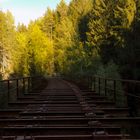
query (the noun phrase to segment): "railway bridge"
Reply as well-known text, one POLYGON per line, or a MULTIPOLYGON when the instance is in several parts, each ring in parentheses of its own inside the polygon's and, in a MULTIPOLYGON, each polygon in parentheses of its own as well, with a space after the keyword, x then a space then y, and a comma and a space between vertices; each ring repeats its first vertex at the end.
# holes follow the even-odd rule
POLYGON ((112 79, 108 79, 97 77, 84 78, 77 81, 70 80, 58 77, 43 78, 41 77, 24 77, 26 78, 13 79, 9 80, 1 81, 0 85, 1 91, 0 91, 2 99, 7 102, 1 110, 0 108, 0 140, 73 140, 104 140, 139 139, 137 132, 140 128, 140 119, 133 110, 134 105, 129 106, 127 102, 131 99, 136 99, 135 101, 136 103, 138 99, 137 95, 134 95, 126 90, 126 84, 128 88, 129 87, 135 84, 135 89, 140 83, 137 81, 126 81, 124 80, 120 81, 112 79), (122 94, 125 96, 118 96, 122 94), (134 134, 134 130, 136 130, 134 134))

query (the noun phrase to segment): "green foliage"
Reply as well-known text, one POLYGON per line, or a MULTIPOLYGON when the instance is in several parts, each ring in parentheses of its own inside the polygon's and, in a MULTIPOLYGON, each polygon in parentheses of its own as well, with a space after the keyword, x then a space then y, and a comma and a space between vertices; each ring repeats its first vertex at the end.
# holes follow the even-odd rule
POLYGON ((55 18, 55 16, 53 11, 49 8, 47 8, 47 10, 44 15, 42 19, 41 20, 40 24, 41 30, 45 33, 46 33, 47 36, 52 39, 52 35, 54 35, 52 33, 55 26, 55 21, 56 23, 55 18))
MULTIPOLYGON (((109 61, 111 62, 107 62, 109 63, 105 65, 101 64, 99 66, 97 70, 96 75, 101 77, 109 79, 107 78, 111 79, 107 81, 107 86, 106 90, 108 99, 113 100, 114 98, 114 91, 113 89, 114 85, 114 81, 113 79, 119 80, 117 81, 116 82, 116 101, 117 99, 116 105, 121 107, 126 105, 126 100, 127 100, 123 89, 123 85, 121 84, 124 84, 120 81, 119 81, 121 78, 121 76, 119 72, 118 67, 113 61, 109 61)), ((105 80, 103 79, 102 78, 100 82, 101 86, 101 91, 100 91, 104 96, 105 88, 105 80)), ((97 84, 98 86, 98 81, 96 81, 96 85, 98 88, 97 84)))
POLYGON ((69 50, 73 49, 73 48, 75 44, 77 39, 75 30, 74 29, 73 24, 69 18, 66 18, 60 22, 57 26, 56 30, 55 31, 56 34, 55 39, 55 57, 57 58, 55 62, 56 66, 56 70, 60 72, 63 71, 64 71, 65 67, 67 67, 68 62, 69 63, 67 58, 69 54, 69 50))
MULTIPOLYGON (((5 13, 0 10, 0 80, 12 75, 17 76, 40 75, 44 75, 46 76, 56 74, 56 73, 76 77, 81 77, 95 75, 115 79, 120 79, 121 77, 129 79, 140 79, 140 51, 139 47, 140 33, 140 0, 71 0, 70 5, 66 5, 65 1, 61 0, 54 11, 48 8, 43 16, 35 21, 31 21, 27 28, 24 24, 19 24, 15 30, 13 15, 9 11, 5 13)), ((122 105, 125 101, 122 85, 121 83, 117 82, 117 97, 118 105, 122 105)), ((108 89, 107 94, 109 95, 109 99, 113 99, 113 90, 108 89)), ((0 98, 4 101, 6 97, 2 94, 0 94, 0 98)), ((107 86, 113 87, 113 82, 109 82, 107 86)), ((105 80, 100 83, 104 85, 105 80)))
POLYGON ((20 31, 22 30, 20 28, 16 35, 16 45, 14 51, 15 49, 14 58, 14 69, 15 73, 19 75, 20 76, 27 76, 29 73, 28 66, 29 68, 28 63, 27 57, 25 57, 28 52, 28 50, 26 46, 27 42, 27 32, 20 31))
POLYGON ((31 22, 28 27, 20 23, 15 31, 13 18, 10 12, 4 13, 0 10, 0 67, 2 76, 14 73, 21 76, 42 74, 47 75, 53 75, 53 73, 57 73, 70 75, 74 74, 76 76, 97 74, 108 77, 116 78, 120 77, 119 73, 125 77, 125 73, 135 79, 139 74, 138 64, 140 59, 138 51, 139 47, 140 15, 140 2, 137 0, 120 0, 116 1, 112 0, 72 0, 68 6, 64 0, 61 0, 54 11, 48 8, 43 16, 35 21, 31 22), (132 66, 134 69, 130 69, 132 66))
POLYGON ((96 75, 97 75, 108 78, 116 79, 120 79, 121 77, 118 70, 119 69, 117 65, 112 61, 109 62, 105 65, 104 66, 101 62, 97 70, 96 75))
POLYGON ((53 70, 53 58, 53 41, 48 38, 41 30, 39 26, 35 24, 36 25, 30 25, 28 31, 28 37, 27 41, 28 51, 27 57, 29 58, 29 63, 30 67, 29 70, 31 74, 43 74, 45 73, 52 74, 53 70))
POLYGON ((56 9, 57 15, 59 22, 62 20, 66 17, 67 17, 68 13, 68 7, 65 2, 64 0, 61 0, 59 4, 59 6, 58 4, 56 9))
POLYGON ((0 13, 0 74, 1 74, 3 78, 7 78, 8 76, 12 71, 12 67, 13 67, 12 63, 12 59, 13 51, 15 43, 15 32, 14 21, 13 17, 9 11, 8 11, 5 13, 4 14, 1 10, 0 13))
POLYGON ((68 12, 71 19, 75 26, 76 28, 78 24, 77 23, 77 22, 91 11, 93 2, 92 0, 72 0, 70 4, 68 12))

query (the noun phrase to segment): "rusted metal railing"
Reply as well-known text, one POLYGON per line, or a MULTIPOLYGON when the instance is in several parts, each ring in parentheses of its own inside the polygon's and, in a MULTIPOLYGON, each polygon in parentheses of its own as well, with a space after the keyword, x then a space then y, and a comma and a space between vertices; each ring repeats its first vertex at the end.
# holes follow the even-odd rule
POLYGON ((14 100, 15 100, 19 97, 30 92, 31 91, 35 88, 39 87, 41 83, 41 81, 40 80, 44 77, 37 76, 35 77, 26 77, 11 79, 4 80, 0 81, 0 102, 2 102, 3 98, 7 103, 14 100))
POLYGON ((108 78, 104 77, 96 76, 92 76, 91 79, 93 79, 89 81, 89 87, 93 90, 100 95, 106 96, 108 99, 112 100, 117 104, 115 105, 122 106, 128 106, 133 113, 136 114, 137 111, 134 111, 140 107, 138 107, 140 104, 140 81, 131 80, 115 79, 108 78))

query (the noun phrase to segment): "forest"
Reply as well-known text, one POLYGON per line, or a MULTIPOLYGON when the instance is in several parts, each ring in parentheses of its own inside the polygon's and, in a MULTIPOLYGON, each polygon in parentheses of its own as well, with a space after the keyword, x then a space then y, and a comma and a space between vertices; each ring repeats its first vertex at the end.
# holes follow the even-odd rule
POLYGON ((31 21, 27 28, 24 24, 20 24, 16 27, 14 23, 14 18, 10 11, 4 12, 0 10, 0 79, 6 79, 12 77, 18 77, 38 75, 52 76, 53 75, 81 76, 96 75, 117 78, 140 80, 140 4, 140 0, 72 0, 68 6, 64 0, 61 0, 54 11, 48 7, 43 16, 34 21, 31 21))

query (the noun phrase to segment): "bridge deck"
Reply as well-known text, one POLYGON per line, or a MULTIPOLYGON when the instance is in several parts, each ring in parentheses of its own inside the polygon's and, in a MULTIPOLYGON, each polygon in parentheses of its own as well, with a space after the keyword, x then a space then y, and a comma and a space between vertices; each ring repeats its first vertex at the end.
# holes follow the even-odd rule
POLYGON ((26 94, 21 97, 18 97, 18 101, 9 103, 9 108, 4 110, 0 110, 0 133, 1 139, 6 140, 26 140, 24 139, 33 140, 87 140, 96 140, 104 139, 109 140, 123 139, 132 138, 128 135, 130 134, 122 133, 125 127, 123 126, 130 127, 134 124, 136 126, 140 124, 140 118, 135 119, 128 117, 128 108, 116 108, 114 102, 108 102, 104 96, 100 96, 95 93, 91 91, 85 90, 81 90, 76 86, 68 82, 58 78, 49 78, 47 84, 46 88, 39 92, 31 92, 30 94, 26 94))

